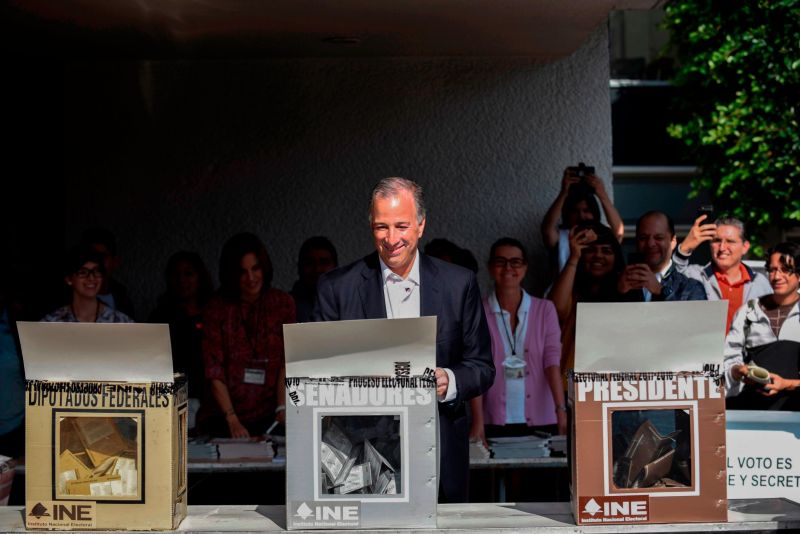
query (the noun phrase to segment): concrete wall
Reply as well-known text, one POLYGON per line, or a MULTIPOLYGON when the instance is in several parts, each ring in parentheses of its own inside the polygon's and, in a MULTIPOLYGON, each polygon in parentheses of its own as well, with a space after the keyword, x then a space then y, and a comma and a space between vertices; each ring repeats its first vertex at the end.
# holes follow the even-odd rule
MULTIPOLYGON (((483 266, 492 240, 505 235, 521 238, 541 260, 544 256, 539 231, 541 219, 558 190, 564 166, 582 161, 597 166, 599 174, 611 182, 611 130, 608 79, 608 34, 602 24, 576 53, 553 64, 539 65, 523 58, 436 58, 306 59, 218 62, 74 63, 65 73, 66 169, 66 241, 75 240, 85 226, 102 223, 117 232, 124 264, 118 277, 128 285, 141 316, 148 314, 163 286, 162 271, 168 255, 179 249, 197 250, 215 274, 221 244, 233 233, 248 229, 264 238, 275 265, 275 287, 288 289, 294 280, 297 249, 306 236, 321 234, 332 238, 344 263, 372 251, 366 216, 369 189, 381 176, 398 175, 415 179, 425 187, 429 213, 425 240, 444 236, 473 251, 483 266)), ((547 281, 533 275, 530 286, 541 289, 547 281)))

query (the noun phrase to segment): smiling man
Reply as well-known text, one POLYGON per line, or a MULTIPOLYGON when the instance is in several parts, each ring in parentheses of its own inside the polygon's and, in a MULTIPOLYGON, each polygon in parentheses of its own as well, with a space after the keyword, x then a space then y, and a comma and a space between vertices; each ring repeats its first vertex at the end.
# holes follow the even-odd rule
POLYGON ((695 280, 691 280, 676 270, 671 257, 677 242, 674 227, 674 223, 669 215, 660 211, 650 211, 641 216, 637 222, 635 241, 638 258, 625 268, 619 279, 618 290, 628 301, 671 301, 706 300, 702 285, 695 280))
POLYGON ((437 316, 436 374, 441 443, 439 502, 465 502, 468 498, 469 455, 468 450, 469 423, 466 408, 469 400, 483 393, 492 385, 495 371, 492 359, 489 333, 475 276, 471 271, 421 254, 417 245, 425 230, 426 216, 420 185, 403 178, 387 178, 380 181, 371 192, 370 219, 375 252, 356 262, 322 275, 319 280, 314 320, 320 321, 437 316))
POLYGON ((691 278, 702 283, 708 300, 729 300, 726 328, 728 332, 735 313, 744 302, 772 293, 769 280, 741 262, 749 248, 750 244, 746 237, 744 222, 734 218, 722 218, 713 223, 705 223, 706 215, 701 215, 695 221, 687 236, 675 250, 673 260, 676 270, 691 278), (690 256, 702 243, 710 240, 711 254, 711 262, 703 266, 688 263, 690 256))

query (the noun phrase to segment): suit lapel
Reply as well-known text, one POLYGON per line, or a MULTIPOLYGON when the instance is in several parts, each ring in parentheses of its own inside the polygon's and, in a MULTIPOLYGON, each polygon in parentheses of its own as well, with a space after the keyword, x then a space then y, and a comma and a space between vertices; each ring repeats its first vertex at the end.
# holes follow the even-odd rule
POLYGON ((364 318, 387 318, 384 301, 384 294, 381 277, 380 267, 377 252, 366 257, 362 271, 362 282, 358 289, 364 314, 364 318))
POLYGON ((441 316, 441 300, 440 283, 438 279, 438 270, 433 261, 425 255, 418 251, 420 255, 420 274, 421 292, 420 315, 424 317, 427 316, 441 316))

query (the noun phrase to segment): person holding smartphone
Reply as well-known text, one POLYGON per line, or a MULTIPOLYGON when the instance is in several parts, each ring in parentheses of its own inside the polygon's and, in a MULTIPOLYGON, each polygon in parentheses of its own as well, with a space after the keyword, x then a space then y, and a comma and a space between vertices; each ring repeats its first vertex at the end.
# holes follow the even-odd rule
POLYGON ((653 210, 642 215, 637 222, 635 242, 638 259, 629 263, 618 279, 618 291, 623 294, 626 301, 671 301, 706 300, 705 292, 700 282, 688 278, 676 270, 671 258, 677 242, 672 218, 666 213, 653 210))
POLYGON ((749 250, 750 244, 746 237, 745 225, 741 220, 734 218, 720 218, 715 220, 712 207, 699 212, 690 231, 681 243, 675 249, 672 258, 676 270, 689 278, 699 281, 703 286, 708 300, 729 300, 726 327, 726 334, 729 330, 735 313, 744 302, 773 293, 768 278, 753 270, 741 261, 749 250), (705 265, 693 264, 688 263, 692 254, 703 242, 709 242, 711 250, 711 261, 705 265))
POLYGON ((624 231, 624 223, 607 192, 602 179, 597 176, 593 167, 588 167, 581 164, 576 167, 568 167, 564 170, 560 192, 544 216, 541 227, 542 237, 546 247, 557 254, 558 272, 562 271, 570 256, 569 231, 580 223, 591 221, 601 223, 600 205, 616 240, 622 242, 624 231))

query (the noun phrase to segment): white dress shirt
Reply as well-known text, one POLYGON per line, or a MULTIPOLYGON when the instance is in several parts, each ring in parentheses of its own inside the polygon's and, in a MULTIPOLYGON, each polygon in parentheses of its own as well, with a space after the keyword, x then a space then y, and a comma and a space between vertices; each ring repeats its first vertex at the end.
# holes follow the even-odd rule
MULTIPOLYGON (((419 268, 420 253, 416 251, 411 270, 405 279, 391 270, 379 256, 384 292, 384 302, 387 319, 420 317, 421 313, 420 300, 421 296, 419 268)), ((442 402, 449 402, 455 399, 457 392, 456 382, 454 373, 449 368, 443 368, 448 376, 448 387, 445 397, 438 400, 442 402)))

